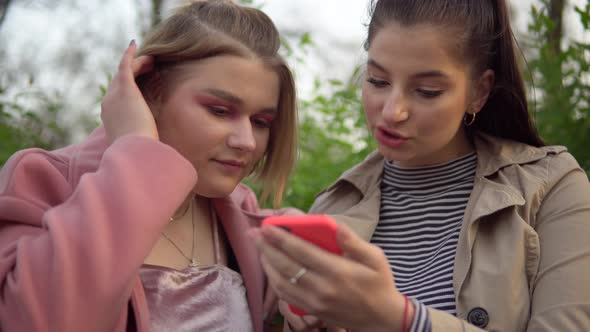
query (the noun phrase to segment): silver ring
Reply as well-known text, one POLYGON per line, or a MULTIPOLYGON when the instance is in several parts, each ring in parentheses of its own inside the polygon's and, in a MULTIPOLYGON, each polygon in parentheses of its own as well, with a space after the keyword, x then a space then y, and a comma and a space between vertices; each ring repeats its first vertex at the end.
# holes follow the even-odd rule
POLYGON ((307 272, 307 269, 304 267, 302 267, 294 276, 289 279, 289 282, 294 285, 297 284, 298 280, 307 272))

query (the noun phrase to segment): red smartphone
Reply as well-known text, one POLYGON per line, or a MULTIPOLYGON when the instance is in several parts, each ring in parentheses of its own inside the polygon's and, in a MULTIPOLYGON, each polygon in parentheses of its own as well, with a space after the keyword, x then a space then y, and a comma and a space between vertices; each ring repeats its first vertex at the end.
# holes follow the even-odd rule
MULTIPOLYGON (((335 221, 330 217, 326 215, 291 215, 289 216, 271 216, 263 220, 262 226, 269 225, 279 227, 329 252, 339 255, 343 254, 337 242, 337 231, 338 227, 335 221)), ((289 305, 292 312, 300 316, 308 314, 306 312, 296 307, 289 305)))

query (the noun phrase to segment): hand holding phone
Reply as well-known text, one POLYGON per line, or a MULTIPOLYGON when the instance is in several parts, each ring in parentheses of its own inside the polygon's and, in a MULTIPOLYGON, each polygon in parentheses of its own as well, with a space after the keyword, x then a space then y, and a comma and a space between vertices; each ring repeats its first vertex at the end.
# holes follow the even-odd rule
MULTIPOLYGON (((262 226, 269 225, 279 227, 329 252, 339 255, 343 254, 337 242, 337 231, 338 227, 335 221, 330 217, 326 215, 293 215, 289 216, 274 216, 266 218, 262 223, 262 226)), ((306 312, 298 308, 288 305, 292 312, 298 315, 306 315, 306 312)))

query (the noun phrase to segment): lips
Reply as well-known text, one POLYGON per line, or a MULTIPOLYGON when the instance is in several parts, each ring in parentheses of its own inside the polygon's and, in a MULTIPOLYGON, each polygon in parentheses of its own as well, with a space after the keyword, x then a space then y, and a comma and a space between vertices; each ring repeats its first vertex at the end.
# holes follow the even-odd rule
POLYGON ((379 125, 378 130, 383 131, 383 133, 394 138, 403 139, 408 139, 408 137, 397 132, 398 131, 391 130, 381 126, 380 127, 379 125))
POLYGON ((384 128, 385 127, 378 126, 377 130, 375 135, 378 142, 390 148, 398 148, 408 141, 409 138, 398 132, 384 128))
POLYGON ((216 159, 215 161, 219 163, 224 164, 229 166, 240 167, 245 167, 247 163, 237 160, 220 160, 216 159))
POLYGON ((247 163, 243 161, 239 160, 227 159, 213 159, 213 162, 220 166, 224 173, 225 172, 237 174, 242 174, 247 165, 247 163))

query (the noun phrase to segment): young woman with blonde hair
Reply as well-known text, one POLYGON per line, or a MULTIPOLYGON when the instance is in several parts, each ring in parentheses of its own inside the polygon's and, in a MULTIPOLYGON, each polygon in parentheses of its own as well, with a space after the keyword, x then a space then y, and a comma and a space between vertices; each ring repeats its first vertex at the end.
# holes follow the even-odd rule
POLYGON ((263 183, 264 197, 272 196, 275 205, 279 204, 295 159, 296 139, 295 90, 291 73, 277 52, 280 44, 278 33, 271 20, 259 10, 238 5, 230 1, 197 1, 182 7, 153 30, 138 51, 134 41, 126 51, 102 103, 102 125, 83 142, 54 151, 31 149, 16 153, 0 172, 0 331, 261 331, 269 307, 264 278, 253 243, 245 235, 266 215, 282 211, 261 211, 251 190, 239 182, 251 173, 263 183))

